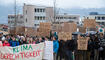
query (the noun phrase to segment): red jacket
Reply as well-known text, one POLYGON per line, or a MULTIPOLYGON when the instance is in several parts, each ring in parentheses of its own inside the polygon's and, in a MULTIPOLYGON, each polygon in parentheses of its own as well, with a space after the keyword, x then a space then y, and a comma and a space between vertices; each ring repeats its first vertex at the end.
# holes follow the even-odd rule
POLYGON ((3 46, 10 46, 10 44, 9 43, 5 43, 4 41, 3 46))

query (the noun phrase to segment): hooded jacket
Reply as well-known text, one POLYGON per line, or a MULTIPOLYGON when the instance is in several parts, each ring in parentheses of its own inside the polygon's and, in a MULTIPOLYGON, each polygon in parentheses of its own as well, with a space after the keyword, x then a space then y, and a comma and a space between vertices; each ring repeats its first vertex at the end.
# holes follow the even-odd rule
POLYGON ((58 40, 54 40, 53 43, 53 52, 56 53, 57 53, 59 48, 59 44, 58 40))

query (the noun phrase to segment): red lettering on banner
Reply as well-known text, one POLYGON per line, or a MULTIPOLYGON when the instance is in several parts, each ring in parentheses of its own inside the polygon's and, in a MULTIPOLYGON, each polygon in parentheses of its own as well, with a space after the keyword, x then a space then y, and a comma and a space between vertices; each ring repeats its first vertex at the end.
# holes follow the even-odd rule
POLYGON ((30 56, 29 52, 26 52, 24 55, 24 57, 29 58, 29 54, 30 56))
POLYGON ((35 55, 36 51, 33 51, 33 57, 36 57, 36 53, 35 55))
POLYGON ((15 59, 19 59, 19 54, 15 54, 15 59))
POLYGON ((33 57, 40 56, 40 53, 43 51, 39 50, 36 50, 38 51, 28 52, 22 52, 18 54, 4 54, 0 53, 0 59, 4 59, 7 60, 5 59, 15 60, 19 59, 21 56, 22 60, 24 58, 28 58, 33 57))
POLYGON ((23 60, 23 58, 24 54, 23 56, 24 52, 19 53, 21 54, 23 60))
POLYGON ((13 54, 8 54, 10 60, 11 59, 12 60, 13 58, 13 54))
POLYGON ((33 56, 33 52, 31 52, 29 53, 32 58, 33 56))
POLYGON ((40 54, 41 50, 36 51, 38 52, 38 56, 40 56, 40 54))

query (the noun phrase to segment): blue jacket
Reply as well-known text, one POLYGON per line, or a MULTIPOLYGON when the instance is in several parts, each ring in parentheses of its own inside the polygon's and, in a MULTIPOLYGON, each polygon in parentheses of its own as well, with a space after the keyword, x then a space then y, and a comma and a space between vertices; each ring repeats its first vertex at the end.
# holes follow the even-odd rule
POLYGON ((57 53, 59 48, 59 44, 58 40, 54 40, 53 43, 53 52, 56 53, 57 53))
POLYGON ((11 39, 10 44, 11 47, 19 46, 19 42, 17 41, 12 41, 11 39))

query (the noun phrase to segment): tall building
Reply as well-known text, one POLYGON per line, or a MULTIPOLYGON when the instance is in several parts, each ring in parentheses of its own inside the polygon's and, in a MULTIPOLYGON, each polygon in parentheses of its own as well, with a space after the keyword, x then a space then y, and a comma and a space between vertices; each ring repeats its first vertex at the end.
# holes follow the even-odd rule
POLYGON ((40 22, 51 22, 51 19, 52 21, 54 16, 53 12, 54 14, 53 7, 37 6, 33 5, 28 5, 24 4, 23 11, 24 20, 26 28, 27 27, 39 27, 40 22))
POLYGON ((103 25, 105 26, 105 14, 99 14, 96 12, 91 12, 89 15, 84 17, 84 19, 95 19, 98 24, 103 25))
POLYGON ((15 22, 16 24, 16 26, 24 26, 24 22, 23 15, 19 14, 16 15, 16 23, 15 20, 15 15, 14 14, 10 14, 9 16, 8 14, 8 24, 10 28, 15 27, 15 22))

